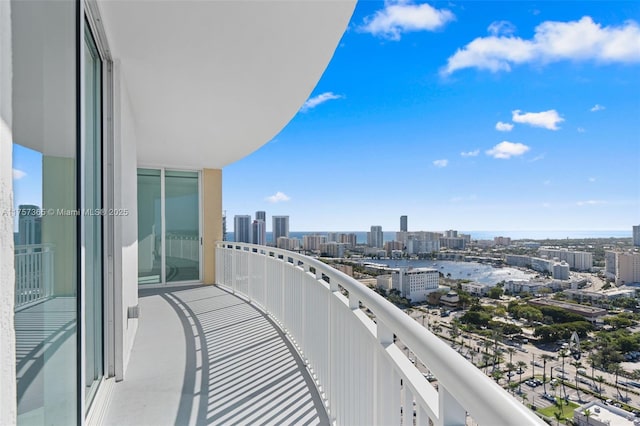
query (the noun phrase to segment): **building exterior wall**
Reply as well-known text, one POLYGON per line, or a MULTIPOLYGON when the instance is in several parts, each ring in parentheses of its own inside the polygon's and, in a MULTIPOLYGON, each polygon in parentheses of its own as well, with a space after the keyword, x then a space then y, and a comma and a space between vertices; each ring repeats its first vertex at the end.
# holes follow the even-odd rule
MULTIPOLYGON (((0 214, 0 384, 0 425, 11 425, 16 423, 16 378, 14 314, 14 257, 13 216, 0 214)), ((13 208, 12 175, 12 52, 11 27, 11 2, 3 0, 0 4, 0 212, 10 212, 13 208)))
POLYGON ((206 284, 215 284, 215 241, 222 241, 222 171, 219 169, 204 169, 202 174, 203 202, 203 241, 202 252, 203 266, 203 282, 206 284))
POLYGON ((640 283, 640 253, 617 253, 617 257, 616 262, 617 266, 616 277, 616 284, 619 285, 635 283, 640 283))

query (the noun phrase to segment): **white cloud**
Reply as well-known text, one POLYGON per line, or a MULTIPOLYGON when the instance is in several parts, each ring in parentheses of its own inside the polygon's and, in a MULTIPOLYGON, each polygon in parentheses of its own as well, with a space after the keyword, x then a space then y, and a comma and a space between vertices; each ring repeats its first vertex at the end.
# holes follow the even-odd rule
POLYGON ((595 112, 600 111, 606 109, 604 106, 597 104, 590 109, 591 112, 595 112))
POLYGON ((587 206, 598 205, 607 204, 607 202, 602 200, 587 200, 585 201, 578 201, 576 204, 579 206, 587 206))
POLYGON ((270 203, 275 203, 289 201, 290 197, 283 193, 279 191, 273 195, 266 197, 266 201, 270 203))
POLYGON ((474 68, 488 70, 492 72, 510 71, 512 66, 527 63, 539 63, 543 64, 565 60, 576 61, 594 61, 600 63, 640 63, 640 28, 635 21, 630 20, 619 26, 603 26, 594 22, 591 17, 586 16, 577 21, 566 22, 546 21, 537 26, 533 38, 526 40, 519 37, 495 35, 475 39, 448 58, 447 64, 441 72, 446 75, 465 68, 474 68))
POLYGON ((19 180, 23 178, 27 175, 27 173, 21 170, 17 169, 12 169, 12 173, 14 181, 15 180, 19 180))
POLYGON ((512 130, 514 126, 513 124, 499 121, 500 122, 497 122, 495 126, 496 130, 504 132, 508 132, 512 130))
POLYGON ((586 131, 583 127, 579 127, 576 129, 578 133, 584 133, 586 131))
POLYGON ((506 141, 504 141, 494 146, 492 149, 486 151, 486 154, 493 157, 497 159, 508 159, 515 156, 519 156, 525 153, 531 149, 529 147, 521 143, 517 143, 506 141))
POLYGON ((462 152, 459 154, 463 157, 474 157, 479 155, 480 151, 481 150, 477 149, 476 150, 464 152, 462 152))
POLYGON ((588 180, 590 182, 595 182, 597 179, 594 177, 589 177, 588 180))
POLYGON ((527 124, 536 127, 542 127, 551 130, 558 130, 557 124, 564 121, 564 120, 555 109, 535 113, 531 112, 523 113, 519 110, 512 111, 512 120, 517 123, 527 124))
POLYGON ((321 104, 330 100, 340 99, 344 97, 341 95, 337 95, 332 92, 326 92, 321 94, 314 97, 308 99, 300 109, 303 112, 305 112, 316 107, 321 104))
POLYGON ((385 2, 385 8, 376 12, 375 14, 364 19, 364 23, 360 28, 361 31, 369 33, 373 35, 396 41, 400 40, 403 33, 419 31, 434 31, 440 29, 447 23, 455 19, 455 15, 451 11, 444 9, 437 9, 428 4, 413 4, 409 1, 405 0, 389 1, 385 2))
POLYGON ((500 35, 510 35, 514 33, 516 28, 512 23, 508 21, 503 20, 501 21, 495 21, 491 23, 487 29, 489 33, 495 36, 500 35))
POLYGON ((447 166, 448 164, 448 160, 446 159, 439 159, 441 160, 437 160, 433 161, 433 163, 436 167, 443 168, 447 166))

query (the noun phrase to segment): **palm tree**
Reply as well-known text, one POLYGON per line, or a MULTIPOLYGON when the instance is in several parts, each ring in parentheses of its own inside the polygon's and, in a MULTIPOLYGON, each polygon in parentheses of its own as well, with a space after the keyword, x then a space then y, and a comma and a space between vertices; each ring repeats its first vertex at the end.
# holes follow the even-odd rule
POLYGON ((546 388, 546 367, 547 361, 552 359, 552 357, 550 355, 544 354, 540 357, 543 359, 543 387, 545 395, 547 393, 546 388))
POLYGON ((579 402, 580 400, 581 402, 580 390, 578 380, 578 368, 579 370, 582 366, 582 363, 579 361, 575 361, 571 363, 576 369, 575 378, 576 389, 579 402))
POLYGON ((502 379, 504 377, 504 373, 500 370, 494 370, 491 375, 495 380, 498 384, 501 378, 502 379))
POLYGON ((485 374, 487 374, 488 362, 490 358, 490 356, 486 353, 484 354, 482 354, 482 358, 484 366, 485 374))
POLYGON ((518 361, 517 365, 518 365, 519 368, 520 384, 519 392, 522 393, 521 387, 522 381, 522 375, 524 372, 525 369, 526 371, 527 366, 526 362, 522 361, 518 361))
POLYGON ((602 385, 605 381, 604 377, 601 374, 594 379, 600 384, 599 387, 598 392, 601 393, 602 393, 603 390, 602 385))
POLYGON ((510 362, 506 364, 505 368, 507 372, 507 374, 509 385, 511 381, 512 372, 515 370, 516 365, 511 362, 510 362))
POLYGON ((565 359, 568 355, 566 350, 565 352, 564 349, 560 354, 560 355, 562 358, 562 374, 561 378, 562 392, 563 392, 565 396, 565 400, 567 398, 566 389, 564 383, 564 373, 565 359))
POLYGON ((532 377, 530 378, 534 379, 535 377, 535 355, 536 354, 532 353, 532 363, 531 361, 532 369, 532 377))
POLYGON ((621 394, 619 390, 618 376, 622 369, 621 368, 619 363, 614 363, 610 364, 609 368, 615 375, 615 386, 617 393, 619 399, 621 399, 621 394))
POLYGON ((559 423, 562 418, 562 411, 554 411, 554 417, 555 417, 557 422, 557 426, 559 426, 560 423, 559 423))
POLYGON ((517 351, 513 348, 508 346, 507 351, 509 355, 509 363, 512 363, 512 358, 513 354, 517 351))
POLYGON ((589 409, 585 409, 583 412, 583 414, 585 417, 587 421, 587 425, 591 424, 589 422, 589 420, 591 415, 591 411, 589 409))

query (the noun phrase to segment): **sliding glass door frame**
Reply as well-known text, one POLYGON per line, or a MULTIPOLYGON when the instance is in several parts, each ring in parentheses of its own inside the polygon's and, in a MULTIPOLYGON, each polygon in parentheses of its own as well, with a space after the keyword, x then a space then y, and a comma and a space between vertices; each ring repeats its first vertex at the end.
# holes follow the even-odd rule
POLYGON ((158 283, 148 284, 143 284, 143 288, 150 288, 161 287, 169 285, 180 285, 187 284, 202 283, 203 275, 203 238, 202 234, 203 226, 203 214, 202 210, 203 206, 202 181, 202 171, 194 169, 175 168, 144 164, 138 164, 138 169, 160 170, 160 211, 161 233, 160 244, 161 258, 160 279, 158 283), (197 173, 198 185, 198 193, 197 197, 198 203, 198 278, 194 280, 176 281, 167 281, 167 276, 166 263, 167 258, 166 254, 167 250, 166 231, 166 171, 173 172, 186 172, 197 173))
POLYGON ((77 380, 78 424, 84 424, 93 408, 105 406, 108 401, 108 396, 103 393, 103 385, 106 378, 115 376, 116 366, 117 322, 121 322, 121 307, 114 302, 121 299, 121 290, 114 283, 114 217, 105 213, 114 208, 114 116, 113 63, 97 5, 94 0, 79 1, 78 34, 78 61, 79 71, 78 82, 79 128, 78 197, 80 213, 78 220, 78 304, 78 347, 77 351, 78 367, 77 380), (87 119, 85 115, 88 89, 85 85, 86 76, 88 71, 85 66, 85 45, 87 36, 92 38, 99 62, 100 92, 99 114, 97 128, 100 137, 99 158, 100 201, 102 212, 95 212, 98 216, 89 217, 85 211, 90 204, 86 197, 87 178, 85 174, 87 167, 87 142, 86 133, 87 119), (87 333, 95 329, 96 323, 87 324, 87 296, 92 293, 88 291, 85 265, 87 250, 85 246, 88 220, 96 218, 100 221, 101 241, 99 265, 101 269, 99 287, 92 289, 100 292, 100 305, 99 317, 95 318, 101 330, 99 350, 100 373, 88 399, 86 394, 87 386, 87 333))

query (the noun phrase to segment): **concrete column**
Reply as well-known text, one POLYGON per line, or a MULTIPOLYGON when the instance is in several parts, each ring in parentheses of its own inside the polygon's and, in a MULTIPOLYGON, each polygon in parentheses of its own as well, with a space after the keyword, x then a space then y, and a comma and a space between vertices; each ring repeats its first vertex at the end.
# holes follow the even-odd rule
POLYGON ((14 218, 11 214, 13 207, 12 180, 12 53, 11 30, 11 1, 0 1, 0 383, 4 384, 0 388, 0 425, 10 425, 16 423, 16 398, 14 306, 14 263, 13 224, 14 218))
POLYGON ((221 241, 223 237, 222 232, 222 170, 218 169, 204 169, 202 173, 203 206, 202 210, 203 224, 203 244, 202 248, 203 252, 203 283, 208 284, 215 284, 215 241, 221 241))

